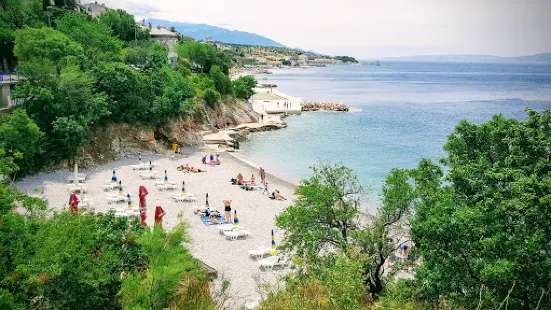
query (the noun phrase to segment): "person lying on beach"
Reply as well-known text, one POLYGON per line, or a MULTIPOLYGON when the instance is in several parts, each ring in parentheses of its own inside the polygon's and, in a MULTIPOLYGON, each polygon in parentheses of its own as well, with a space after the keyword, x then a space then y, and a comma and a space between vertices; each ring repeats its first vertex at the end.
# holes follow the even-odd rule
POLYGON ((180 165, 179 167, 176 168, 180 171, 185 171, 189 172, 190 167, 189 166, 188 164, 184 165, 180 165))
POLYGON ((282 195, 280 194, 279 190, 276 189, 272 194, 273 195, 269 198, 276 200, 286 200, 286 198, 282 195))
POLYGON ((198 169, 196 168, 192 167, 187 170, 190 172, 197 173, 204 172, 208 172, 205 170, 198 169))
POLYGON ((210 222, 215 224, 219 224, 221 222, 217 220, 217 216, 215 214, 211 213, 210 216, 210 222))
POLYGON ((242 185, 246 183, 245 182, 242 174, 240 173, 238 173, 237 177, 237 181, 238 185, 242 185))

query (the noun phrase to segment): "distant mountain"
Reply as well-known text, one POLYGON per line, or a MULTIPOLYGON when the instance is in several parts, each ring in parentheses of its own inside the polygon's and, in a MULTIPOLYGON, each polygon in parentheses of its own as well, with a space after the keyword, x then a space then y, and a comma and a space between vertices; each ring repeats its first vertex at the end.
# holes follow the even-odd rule
POLYGON ((488 55, 431 55, 421 56, 399 57, 384 58, 385 61, 397 61, 420 62, 465 62, 488 63, 528 63, 547 64, 551 64, 551 53, 544 53, 517 57, 503 57, 488 55))
POLYGON ((187 23, 171 22, 166 20, 154 19, 147 19, 145 23, 151 23, 155 26, 164 26, 168 28, 173 27, 180 33, 183 35, 191 37, 197 40, 203 40, 207 37, 211 37, 213 41, 218 41, 226 43, 264 46, 287 47, 281 44, 263 36, 257 34, 240 31, 234 31, 219 27, 205 24, 197 24, 187 23))

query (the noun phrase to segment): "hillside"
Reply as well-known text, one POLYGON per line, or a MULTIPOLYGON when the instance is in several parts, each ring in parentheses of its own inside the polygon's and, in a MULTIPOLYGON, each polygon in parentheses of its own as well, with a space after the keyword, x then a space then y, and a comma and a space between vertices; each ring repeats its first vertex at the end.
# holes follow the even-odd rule
POLYGON ((498 62, 503 63, 528 63, 547 64, 551 64, 551 53, 542 53, 538 54, 515 57, 504 57, 489 55, 426 55, 403 57, 396 57, 384 58, 385 61, 398 61, 421 62, 459 62, 494 63, 498 62))
POLYGON ((205 24, 197 24, 187 23, 171 22, 166 20, 154 19, 147 19, 146 22, 167 27, 167 28, 174 27, 181 35, 189 36, 197 40, 203 40, 207 37, 211 37, 215 41, 234 44, 240 44, 262 46, 285 47, 285 46, 268 38, 254 33, 232 30, 205 24))

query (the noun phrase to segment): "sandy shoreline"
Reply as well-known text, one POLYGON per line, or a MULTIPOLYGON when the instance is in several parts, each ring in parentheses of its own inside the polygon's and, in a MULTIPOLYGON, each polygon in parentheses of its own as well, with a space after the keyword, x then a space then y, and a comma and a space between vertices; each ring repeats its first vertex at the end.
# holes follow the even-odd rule
MULTIPOLYGON (((156 155, 142 157, 144 162, 153 161, 160 181, 166 168, 169 180, 177 182, 178 189, 173 191, 160 191, 154 185, 155 180, 140 180, 138 170, 133 170, 130 166, 138 163, 137 158, 118 160, 89 171, 79 171, 87 174, 86 184, 88 191, 84 197, 93 199, 95 212, 107 212, 111 209, 122 209, 127 207, 126 203, 107 204, 106 194, 117 192, 104 192, 102 185, 111 180, 112 170, 116 170, 117 177, 123 182, 124 191, 131 194, 134 207, 138 205, 138 190, 140 185, 144 185, 149 191, 147 198, 147 224, 152 226, 155 206, 161 205, 166 213, 163 224, 168 230, 179 223, 178 214, 183 214, 183 221, 189 224, 189 233, 192 240, 189 247, 193 255, 218 271, 220 279, 226 279, 231 281, 230 294, 234 300, 233 309, 242 306, 247 300, 253 300, 259 297, 258 284, 267 281, 273 282, 282 271, 261 271, 256 261, 248 256, 247 250, 255 249, 261 246, 269 247, 271 242, 271 229, 275 229, 275 216, 291 204, 296 185, 272 176, 268 170, 267 177, 270 192, 277 188, 289 199, 285 201, 275 201, 270 199, 260 191, 246 191, 230 183, 230 179, 235 177, 240 171, 247 180, 253 175, 258 179, 258 169, 229 153, 221 153, 221 166, 202 165, 201 159, 206 152, 196 151, 176 160, 156 155), (229 241, 219 234, 217 226, 207 226, 193 213, 193 209, 205 207, 205 193, 209 194, 210 207, 223 211, 223 200, 232 199, 232 209, 236 210, 241 223, 251 234, 251 238, 229 241), (183 179, 186 183, 186 191, 198 197, 196 202, 176 202, 171 198, 172 193, 179 193, 183 179), (207 170, 207 173, 183 173, 175 169, 179 164, 186 164, 207 170)), ((22 180, 15 184, 22 192, 37 196, 36 188, 43 189, 43 196, 47 199, 50 209, 60 210, 66 207, 69 198, 66 177, 72 173, 68 169, 36 175, 22 180)), ((279 239, 280 232, 276 229, 275 233, 276 243, 279 239)))

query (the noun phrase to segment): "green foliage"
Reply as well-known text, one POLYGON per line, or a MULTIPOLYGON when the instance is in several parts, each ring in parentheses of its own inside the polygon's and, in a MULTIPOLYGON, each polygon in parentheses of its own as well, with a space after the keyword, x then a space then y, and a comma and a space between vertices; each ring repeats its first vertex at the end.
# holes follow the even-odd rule
POLYGON ((56 29, 66 34, 69 38, 78 43, 84 48, 86 58, 89 62, 94 61, 99 61, 116 60, 119 56, 122 44, 119 40, 111 36, 111 29, 96 19, 92 19, 89 15, 82 13, 68 13, 56 21, 56 29))
POLYGON ((72 309, 92 309, 117 307, 117 301, 115 297, 119 290, 121 280, 120 273, 133 270, 144 262, 142 256, 141 247, 134 239, 132 230, 138 230, 141 226, 129 227, 125 218, 116 218, 113 214, 104 215, 80 214, 76 216, 70 216, 67 212, 53 215, 51 220, 42 221, 33 239, 34 254, 28 260, 27 264, 21 269, 28 277, 29 285, 38 296, 44 296, 43 304, 53 308, 72 309))
POLYGON ((26 28, 15 31, 15 43, 14 54, 23 64, 27 61, 47 61, 56 68, 58 73, 60 72, 62 67, 66 66, 72 59, 82 60, 84 56, 82 46, 79 44, 70 40, 66 35, 58 31, 48 28, 34 29, 36 28, 26 28))
POLYGON ((217 107, 221 99, 221 97, 217 90, 216 90, 212 88, 207 88, 203 93, 203 98, 209 107, 213 108, 217 107))
POLYGON ((224 74, 219 66, 215 65, 211 67, 209 74, 209 75, 213 82, 216 89, 222 96, 232 94, 232 86, 231 81, 228 75, 224 74))
POLYGON ((120 296, 124 309, 162 309, 167 308, 175 290, 181 281, 188 279, 197 279, 201 282, 206 281, 206 272, 200 268, 198 264, 192 257, 187 249, 182 246, 182 242, 186 241, 188 237, 185 231, 185 226, 182 223, 167 234, 161 227, 157 227, 151 231, 145 229, 139 237, 137 241, 143 245, 144 250, 147 254, 147 267, 141 271, 136 271, 126 276, 123 281, 119 296, 120 296))
POLYGON ((344 63, 350 62, 353 63, 358 63, 358 62, 354 57, 346 56, 335 56, 334 58, 338 60, 340 60, 344 63))
POLYGON ((193 72, 209 73, 212 66, 219 66, 222 72, 227 75, 229 73, 229 69, 232 65, 232 59, 230 55, 223 51, 217 51, 210 45, 192 41, 186 41, 177 46, 177 54, 180 59, 187 59, 191 64, 193 72))
POLYGON ((102 14, 99 18, 99 22, 107 26, 112 30, 112 34, 117 37, 121 40, 127 42, 135 40, 146 40, 149 36, 149 30, 143 30, 138 27, 133 16, 122 10, 118 9, 119 10, 110 10, 102 14))
POLYGON ((9 154, 19 154, 14 159, 14 163, 25 172, 31 171, 37 166, 36 163, 39 154, 39 140, 44 135, 36 124, 29 118, 24 110, 18 109, 8 116, 6 120, 0 120, 0 149, 7 151, 2 157, 3 157, 9 154))
POLYGON ((365 301, 366 292, 363 282, 363 274, 361 264, 345 256, 339 256, 331 267, 321 268, 318 273, 306 275, 292 275, 285 278, 285 290, 270 290, 267 297, 262 303, 258 309, 261 310, 307 310, 311 309, 314 310, 367 309, 365 301))
POLYGON ((425 300, 435 303, 442 297, 456 305, 472 309, 482 303, 481 309, 495 309, 506 299, 509 309, 534 309, 539 302, 540 309, 551 308, 551 260, 549 256, 549 245, 551 209, 549 205, 551 186, 548 172, 551 168, 548 147, 551 142, 551 113, 548 109, 541 113, 529 110, 528 120, 521 122, 498 115, 488 122, 478 125, 463 121, 455 129, 445 146, 448 156, 441 161, 449 167, 446 177, 441 168, 427 160, 421 161, 418 168, 411 172, 415 193, 415 213, 411 225, 411 234, 423 263, 417 274, 425 300))
POLYGON ((253 76, 247 75, 248 76, 243 76, 237 79, 232 82, 232 86, 234 95, 238 98, 245 99, 247 100, 255 94, 254 89, 257 85, 257 81, 256 80, 253 76))

